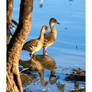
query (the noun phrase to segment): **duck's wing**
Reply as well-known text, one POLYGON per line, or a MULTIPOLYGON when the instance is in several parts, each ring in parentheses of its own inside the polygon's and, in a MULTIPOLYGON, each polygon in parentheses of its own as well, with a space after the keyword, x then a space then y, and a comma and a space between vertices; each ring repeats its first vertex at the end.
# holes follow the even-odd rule
POLYGON ((32 49, 38 46, 39 42, 39 40, 37 39, 33 39, 29 41, 24 44, 23 48, 24 50, 31 49, 32 49))

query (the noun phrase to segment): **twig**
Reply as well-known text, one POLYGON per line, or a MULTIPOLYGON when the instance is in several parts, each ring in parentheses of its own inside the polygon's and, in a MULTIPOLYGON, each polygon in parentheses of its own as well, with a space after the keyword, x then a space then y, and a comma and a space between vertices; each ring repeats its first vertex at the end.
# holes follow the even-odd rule
POLYGON ((28 70, 30 68, 26 68, 20 71, 21 74, 22 72, 28 70))

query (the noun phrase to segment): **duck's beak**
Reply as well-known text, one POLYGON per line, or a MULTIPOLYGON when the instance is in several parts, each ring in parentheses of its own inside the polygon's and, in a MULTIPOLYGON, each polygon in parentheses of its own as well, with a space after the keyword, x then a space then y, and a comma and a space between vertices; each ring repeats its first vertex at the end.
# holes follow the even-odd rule
POLYGON ((60 24, 58 21, 57 24, 60 24))

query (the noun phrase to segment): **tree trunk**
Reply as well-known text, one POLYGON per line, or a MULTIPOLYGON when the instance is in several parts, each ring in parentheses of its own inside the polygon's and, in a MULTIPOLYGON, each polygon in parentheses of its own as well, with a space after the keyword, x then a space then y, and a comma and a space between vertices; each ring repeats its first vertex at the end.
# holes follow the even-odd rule
POLYGON ((28 35, 30 31, 31 26, 32 14, 33 4, 33 0, 21 0, 20 11, 19 24, 15 32, 13 37, 10 42, 7 49, 7 92, 10 92, 11 88, 13 88, 17 91, 15 92, 23 92, 22 85, 19 72, 18 63, 19 65, 19 60, 22 48, 26 39, 27 39, 28 35))
POLYGON ((7 0, 7 41, 6 39, 8 45, 9 33, 10 27, 12 19, 13 6, 13 0, 7 0))

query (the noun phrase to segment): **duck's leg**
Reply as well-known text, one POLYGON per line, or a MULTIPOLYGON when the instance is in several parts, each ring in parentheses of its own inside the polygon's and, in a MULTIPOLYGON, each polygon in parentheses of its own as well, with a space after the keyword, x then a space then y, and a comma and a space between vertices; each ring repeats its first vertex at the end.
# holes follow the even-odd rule
POLYGON ((48 85, 48 82, 44 80, 44 70, 40 70, 42 71, 39 71, 40 79, 42 85, 44 86, 48 85))
POLYGON ((47 48, 45 47, 43 47, 43 55, 48 55, 47 52, 47 48))

